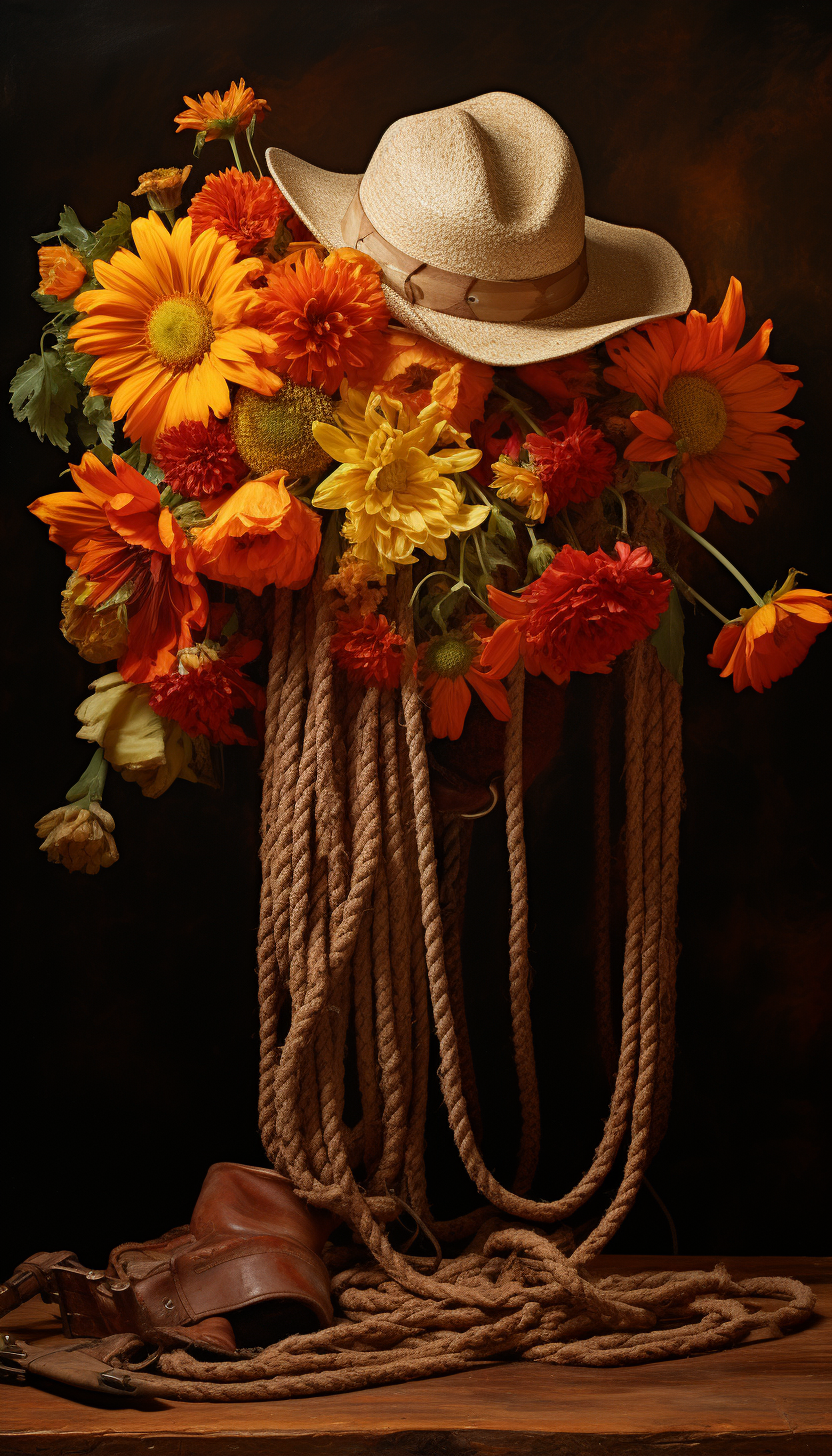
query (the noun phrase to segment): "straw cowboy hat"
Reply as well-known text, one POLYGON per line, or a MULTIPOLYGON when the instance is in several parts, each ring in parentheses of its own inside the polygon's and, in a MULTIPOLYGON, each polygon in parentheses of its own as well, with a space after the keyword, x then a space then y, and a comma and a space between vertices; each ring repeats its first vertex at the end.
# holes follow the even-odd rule
POLYGON ((494 92, 454 105, 399 119, 386 130, 362 176, 325 171, 277 147, 267 150, 268 165, 283 194, 312 233, 330 248, 352 246, 372 256, 381 266, 384 292, 392 315, 408 327, 475 360, 511 367, 569 354, 649 320, 686 311, 691 299, 690 279, 681 257, 667 241, 651 232, 586 217, 581 172, 571 144, 559 125, 537 105, 512 93, 494 92))

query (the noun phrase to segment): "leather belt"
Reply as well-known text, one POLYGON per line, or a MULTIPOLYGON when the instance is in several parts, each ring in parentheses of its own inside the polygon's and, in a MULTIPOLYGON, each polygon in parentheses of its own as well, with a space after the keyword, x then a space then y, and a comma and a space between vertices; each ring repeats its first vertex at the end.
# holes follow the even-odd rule
POLYGON ((357 190, 342 221, 342 233, 346 244, 367 254, 380 264, 384 282, 409 303, 453 316, 491 322, 521 322, 551 317, 566 310, 582 296, 589 282, 585 242, 578 257, 566 267, 553 273, 530 279, 490 281, 457 274, 428 265, 401 252, 380 235, 365 213, 357 190))

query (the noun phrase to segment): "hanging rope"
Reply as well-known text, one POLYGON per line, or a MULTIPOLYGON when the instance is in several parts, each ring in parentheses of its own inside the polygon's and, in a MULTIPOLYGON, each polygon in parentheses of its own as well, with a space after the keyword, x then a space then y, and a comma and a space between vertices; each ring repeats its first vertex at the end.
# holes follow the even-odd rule
MULTIPOLYGON (((462 991, 460 933, 469 829, 454 818, 435 825, 421 706, 413 673, 405 673, 400 694, 355 691, 334 680, 329 646, 333 610, 319 578, 304 593, 277 592, 267 698, 263 784, 261 921, 258 954, 261 1027, 260 1128, 268 1159, 313 1206, 329 1210, 351 1228, 354 1243, 328 1246, 337 1319, 333 1328, 291 1337, 239 1361, 209 1363, 182 1350, 161 1353, 151 1393, 191 1400, 271 1399, 355 1389, 459 1370, 502 1356, 588 1366, 630 1364, 723 1348, 761 1327, 785 1331, 807 1320, 813 1297, 805 1286, 787 1279, 732 1280, 724 1269, 597 1278, 587 1268, 630 1211, 667 1120, 673 1057, 679 820, 682 802, 680 690, 648 644, 639 644, 625 659, 626 921, 619 1035, 613 1031, 609 938, 611 709, 605 686, 596 726, 596 994, 611 1091, 609 1114, 589 1168, 574 1188, 547 1202, 527 1197, 539 1155, 540 1125, 530 1003, 522 778, 523 664, 511 675, 504 776, 510 885, 509 986, 513 1046, 521 1109, 521 1144, 512 1188, 500 1183, 483 1161, 481 1122, 462 991), (424 1169, 430 1033, 438 1040, 440 1084, 450 1127, 463 1165, 484 1201, 474 1212, 446 1221, 432 1216, 424 1169), (407 1257, 388 1238, 387 1225, 408 1209, 433 1241, 471 1241, 456 1257, 407 1257), (625 1146, 621 1178, 598 1222, 576 1249, 566 1222, 601 1188, 625 1146), (352 1125, 345 1122, 347 1068, 353 1067, 362 1114, 352 1125), (757 1299, 782 1301, 776 1310, 754 1308, 757 1299)), ((401 630, 411 631, 409 571, 399 572, 395 610, 401 630)))

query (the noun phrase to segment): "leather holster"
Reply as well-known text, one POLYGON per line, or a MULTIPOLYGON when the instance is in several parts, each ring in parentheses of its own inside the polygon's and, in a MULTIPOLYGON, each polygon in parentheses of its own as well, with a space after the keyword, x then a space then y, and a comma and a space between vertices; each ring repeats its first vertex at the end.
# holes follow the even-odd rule
POLYGON ((21 1263, 3 1289, 18 1292, 14 1304, 39 1289, 43 1298, 59 1303, 64 1333, 72 1339, 131 1333, 152 1347, 194 1346, 216 1355, 235 1356, 241 1348, 271 1344, 292 1333, 306 1332, 332 1324, 329 1275, 319 1253, 338 1220, 307 1206, 294 1192, 289 1181, 270 1169, 223 1162, 210 1166, 189 1224, 148 1242, 120 1244, 112 1252, 106 1270, 87 1270, 72 1253, 36 1254, 21 1263))

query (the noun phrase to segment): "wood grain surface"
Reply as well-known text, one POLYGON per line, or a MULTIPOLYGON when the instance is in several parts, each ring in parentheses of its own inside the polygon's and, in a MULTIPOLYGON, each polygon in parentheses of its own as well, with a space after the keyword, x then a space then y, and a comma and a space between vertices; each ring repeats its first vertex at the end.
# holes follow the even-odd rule
MULTIPOLYGON (((226 1456, 263 1456, 268 1452, 331 1456, 447 1456, 597 1456, 684 1451, 725 1456, 829 1456, 832 1445, 832 1259, 744 1257, 723 1260, 736 1277, 783 1274, 811 1283, 817 1294, 817 1311, 809 1327, 778 1340, 756 1339, 724 1352, 628 1369, 593 1370, 518 1362, 485 1366, 475 1371, 368 1391, 281 1402, 196 1405, 164 1401, 135 1406, 102 1398, 70 1399, 47 1385, 1 1388, 0 1446, 5 1456, 57 1453, 67 1456, 129 1456, 152 1450, 156 1456, 186 1456, 203 1450, 226 1456)), ((1 1321, 31 1346, 63 1343, 52 1309, 37 1299, 1 1321)), ((634 1272, 639 1269, 712 1267, 716 1258, 602 1257, 595 1264, 599 1273, 634 1272)))

